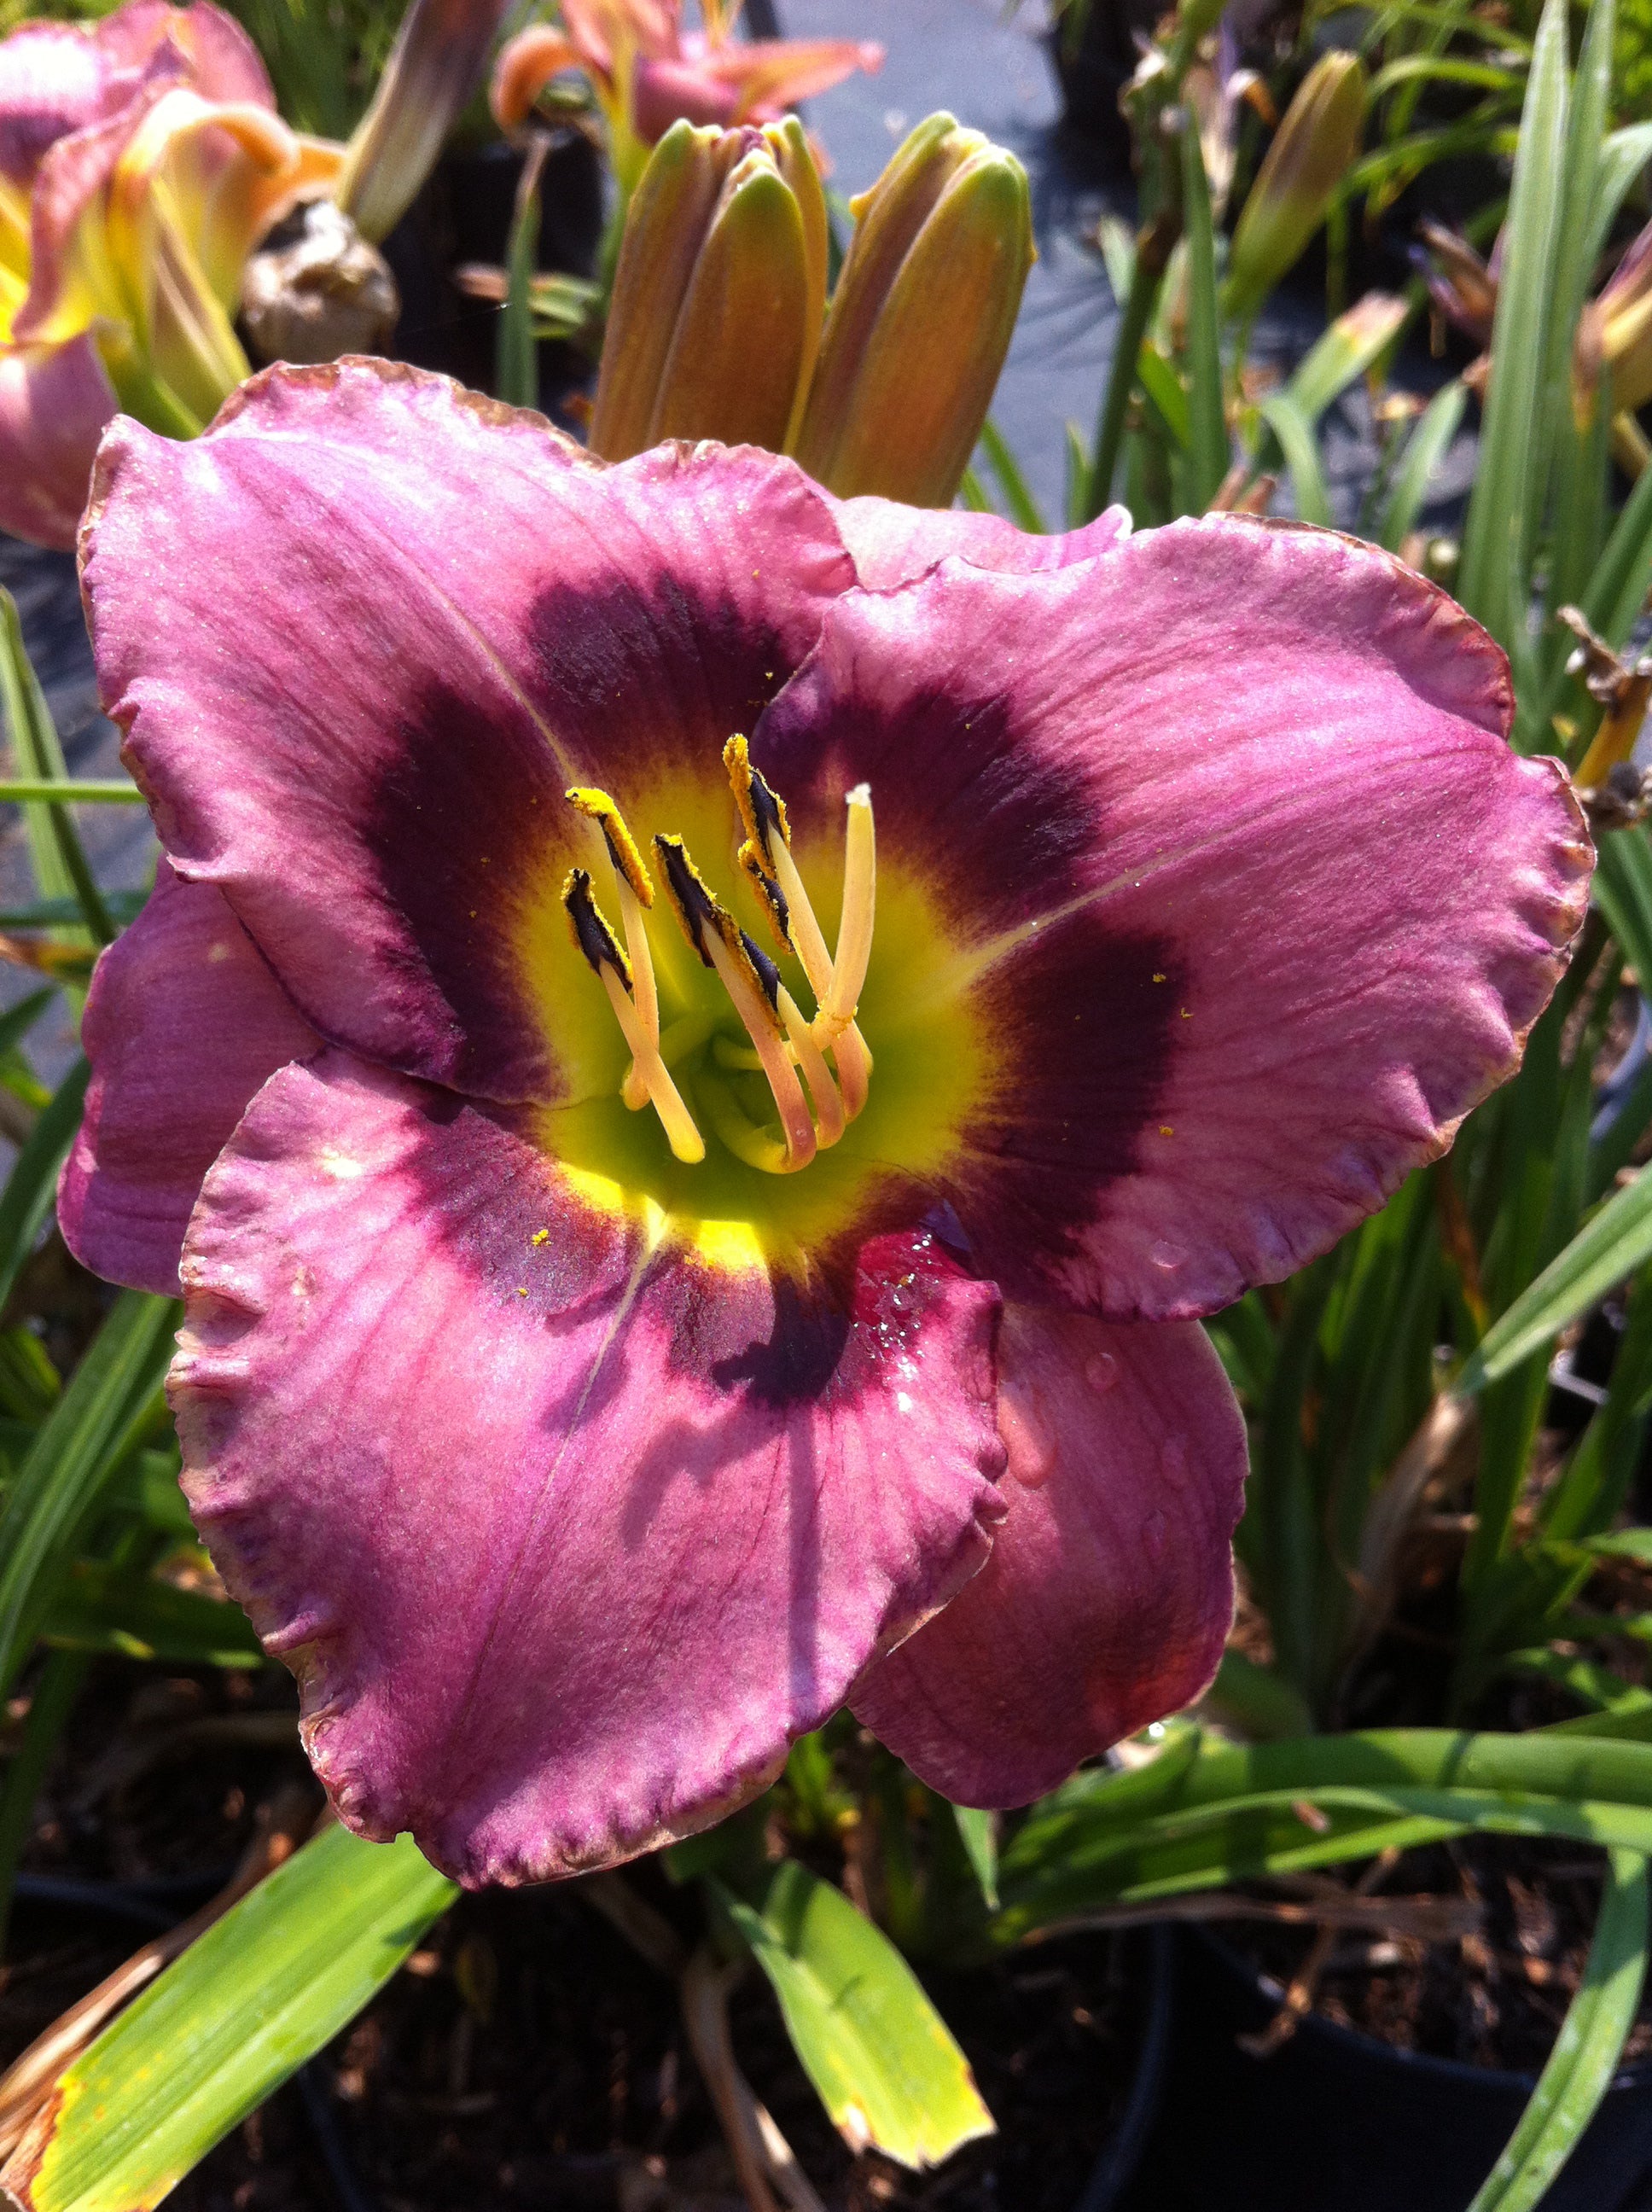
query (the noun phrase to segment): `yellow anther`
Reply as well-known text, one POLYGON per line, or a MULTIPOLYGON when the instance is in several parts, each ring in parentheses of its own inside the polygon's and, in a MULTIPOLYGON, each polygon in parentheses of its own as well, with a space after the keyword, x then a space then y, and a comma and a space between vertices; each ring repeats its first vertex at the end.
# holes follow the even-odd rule
POLYGON ((749 838, 739 848, 738 857, 740 865, 753 882, 776 944, 783 954, 794 951, 791 935, 789 910, 786 896, 777 880, 765 870, 758 847, 749 838))
POLYGON ((592 821, 601 831, 615 870, 629 885, 640 904, 646 908, 652 906, 654 895, 653 884, 640 853, 616 801, 598 788, 570 787, 564 796, 578 812, 592 821))
POLYGON ((628 995, 633 991, 633 976, 630 963, 607 920, 595 902, 589 872, 578 867, 569 870, 562 893, 575 945, 598 975, 610 969, 621 981, 628 995))
POLYGON ((764 872, 773 876, 774 841, 789 848, 792 836, 786 806, 750 763, 746 738, 738 732, 726 741, 722 757, 745 834, 764 872))

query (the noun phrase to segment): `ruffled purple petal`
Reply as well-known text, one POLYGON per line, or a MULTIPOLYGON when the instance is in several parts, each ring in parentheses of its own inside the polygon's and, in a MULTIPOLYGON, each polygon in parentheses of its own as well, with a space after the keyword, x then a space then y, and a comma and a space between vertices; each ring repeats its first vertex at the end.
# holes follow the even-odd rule
POLYGON ((0 527, 34 544, 64 550, 73 549, 100 437, 117 410, 117 399, 90 332, 84 332, 61 345, 0 347, 0 527))
MULTIPOLYGON (((1585 909, 1593 852, 1562 769, 1509 750, 1509 687, 1503 654, 1446 597, 1385 554, 1333 535, 1226 515, 1133 537, 1090 562, 1048 574, 1002 579, 952 561, 901 592, 852 595, 832 611, 820 650, 754 732, 751 750, 806 836, 829 835, 846 788, 866 780, 876 804, 880 866, 927 884, 957 951, 951 988, 991 1072, 957 1107, 960 1140, 938 1175, 979 1267, 1018 1295, 1129 1318, 1189 1318, 1303 1266, 1447 1146, 1460 1118, 1515 1066, 1525 1033, 1549 999, 1585 909)), ((875 940, 869 992, 895 988, 898 947, 875 940)))
POLYGON ((82 26, 45 21, 27 23, 0 40, 0 177, 27 187, 50 144, 68 133, 106 118, 130 95, 131 82, 118 80, 110 58, 94 33, 82 26))
POLYGON ((870 1670, 851 1694, 855 1714, 929 1784, 958 1803, 1017 1807, 1054 1787, 1085 1759, 1193 1700, 1209 1684, 1220 1658, 1233 1610, 1232 1532, 1241 1511, 1247 1461, 1244 1424, 1217 1356, 1196 1324, 1111 1325, 1084 1316, 1006 1307, 999 1336, 999 1430, 1008 1448, 1007 1514, 987 1565, 933 1620, 870 1670))
POLYGON ((854 578, 823 502, 793 464, 750 450, 669 447, 606 471, 544 424, 411 369, 355 362, 255 378, 192 445, 161 441, 123 421, 103 446, 83 570, 104 699, 127 731, 126 754, 180 873, 218 884, 306 1016, 326 1036, 377 1060, 495 1098, 551 1097, 559 1087, 542 1013, 525 983, 512 927, 554 901, 574 849, 565 786, 679 773, 716 787, 724 739, 750 724, 814 644, 827 604, 854 578))
POLYGON ((1008 574, 1045 573, 1091 558, 1129 535, 1132 526, 1128 508, 1111 507, 1091 523, 1069 533, 1031 535, 996 514, 961 510, 930 510, 870 495, 831 502, 838 527, 864 586, 879 591, 915 580, 948 556, 959 556, 975 566, 1008 574))
POLYGON ((172 6, 167 0, 127 0, 127 3, 100 21, 91 34, 112 63, 129 69, 143 69, 166 46, 182 56, 191 87, 208 100, 217 103, 245 102, 275 110, 276 99, 256 44, 234 18, 207 0, 191 0, 189 6, 172 6))
POLYGON ((172 1382, 192 1510, 228 1585, 301 1680, 307 1747, 343 1819, 375 1838, 410 1828, 426 1853, 465 1881, 542 1880, 615 1861, 715 1819, 773 1776, 792 1737, 820 1723, 872 1656, 924 1619, 979 1567, 1002 1509, 992 1345, 999 1300, 912 1234, 869 1243, 838 1291, 692 1255, 525 1141, 511 1117, 333 1054, 270 1080, 206 1181, 185 1249, 185 1327, 172 1382))
POLYGON ((276 1068, 316 1053, 321 1042, 298 1015, 222 898, 210 886, 179 883, 162 862, 153 896, 135 923, 100 957, 86 1005, 82 1039, 93 1068, 83 1122, 60 1179, 57 1215, 66 1242, 82 1263, 108 1280, 176 1297, 183 1237, 203 1177, 258 1088, 276 1068))

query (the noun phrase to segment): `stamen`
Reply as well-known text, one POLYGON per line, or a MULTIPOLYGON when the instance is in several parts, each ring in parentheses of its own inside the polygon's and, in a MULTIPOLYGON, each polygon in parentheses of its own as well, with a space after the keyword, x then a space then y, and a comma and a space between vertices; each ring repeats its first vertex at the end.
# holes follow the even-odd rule
POLYGON ((813 1100, 818 1121, 817 1141, 821 1149, 828 1148, 840 1141, 847 1122, 843 1100, 811 1032, 811 1026, 782 983, 778 993, 778 1007, 789 1042, 801 1066, 813 1100))
POLYGON ((786 1139, 784 1170, 793 1172, 808 1164, 817 1148, 815 1130, 799 1079, 781 1042, 778 971, 720 906, 696 872, 680 837, 656 835, 653 844, 672 902, 689 941, 705 963, 716 970, 751 1041, 770 1086, 786 1139))
MULTIPOLYGON (((656 1048, 659 1042, 658 991, 643 910, 653 905, 653 886, 619 807, 605 792, 592 787, 571 787, 565 793, 568 802, 598 831, 616 878, 627 950, 632 967, 632 994, 646 1036, 656 1048)), ((648 1089, 635 1057, 621 1086, 625 1104, 635 1112, 648 1103, 648 1089)))
POLYGON ((605 793, 594 787, 569 787, 564 796, 578 812, 594 823, 601 831, 616 874, 629 884, 641 906, 650 908, 653 902, 653 887, 639 850, 616 802, 605 793))
POLYGON ((830 986, 820 1009, 822 1024, 832 1036, 844 1029, 854 1017, 869 963, 873 933, 876 876, 875 838, 869 787, 863 782, 847 794, 847 819, 842 914, 830 986))
MULTIPOLYGON (((750 762, 746 738, 736 733, 725 744, 724 762, 747 837, 739 855, 743 866, 761 883, 772 919, 797 953, 823 1015, 833 984, 834 962, 791 852, 791 833, 786 807, 750 762)), ((834 1053, 845 1113, 854 1119, 866 1104, 872 1062, 870 1052, 853 1020, 853 1005, 851 1001, 849 1022, 827 1025, 821 1042, 834 1053)), ((867 957, 870 951, 871 909, 866 915, 867 957)), ((855 991, 856 1001, 865 972, 864 963, 855 991)), ((846 880, 845 915, 849 910, 846 880)))
POLYGON ((740 848, 738 858, 762 898, 772 932, 783 953, 794 951, 788 902, 778 882, 764 870, 759 849, 754 841, 749 839, 740 848))
POLYGON ((764 872, 774 876, 773 848, 776 842, 789 848, 792 838, 786 807, 750 762, 745 736, 737 733, 730 738, 724 747, 723 759, 747 838, 755 849, 764 872))
POLYGON ((634 978, 630 963, 593 897, 588 872, 576 868, 568 872, 562 895, 576 945, 603 982, 640 1078, 665 1131, 673 1155, 686 1164, 696 1164, 706 1157, 703 1141, 659 1054, 657 1039, 648 1035, 631 996, 634 978))

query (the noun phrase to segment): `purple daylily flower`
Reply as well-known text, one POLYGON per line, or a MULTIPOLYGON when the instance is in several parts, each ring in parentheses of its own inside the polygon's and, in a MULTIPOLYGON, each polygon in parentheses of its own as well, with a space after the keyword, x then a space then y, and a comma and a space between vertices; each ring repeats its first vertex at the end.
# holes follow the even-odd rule
POLYGON ((1592 853, 1560 767, 1514 756, 1503 656, 1446 597, 1384 554, 1331 534, 1222 515, 1133 538, 1117 513, 1069 539, 1031 540, 993 520, 829 500, 787 460, 745 448, 667 447, 605 468, 544 425, 417 373, 362 362, 256 379, 191 446, 118 424, 104 445, 83 548, 100 681, 168 855, 155 898, 98 968, 87 1018, 95 1082, 60 1202, 65 1235, 99 1273, 186 1297, 173 1389, 193 1511, 229 1586, 301 1682, 307 1745, 344 1820, 370 1836, 404 1831, 465 1881, 538 1880, 611 1862, 710 1822, 774 1776, 791 1741, 846 1702, 928 1782, 964 1802, 1013 1805, 1205 1686, 1228 1630, 1245 1443, 1236 1403, 1196 1317, 1301 1265, 1379 1204, 1515 1063, 1583 915, 1592 853))

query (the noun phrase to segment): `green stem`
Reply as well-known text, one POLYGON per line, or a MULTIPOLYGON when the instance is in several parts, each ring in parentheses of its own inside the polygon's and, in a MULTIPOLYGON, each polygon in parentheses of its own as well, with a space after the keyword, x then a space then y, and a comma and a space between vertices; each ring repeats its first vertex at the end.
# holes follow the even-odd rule
POLYGON ((1181 228, 1179 211, 1163 214, 1143 229, 1138 239, 1135 261, 1098 422, 1096 446, 1080 520, 1092 521, 1108 503, 1123 436, 1129 398, 1134 386, 1140 347, 1152 318, 1163 278, 1181 228))
POLYGON ((143 794, 135 784, 122 779, 70 781, 22 779, 0 781, 0 802, 15 803, 47 802, 59 804, 104 803, 143 803, 143 794))

